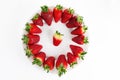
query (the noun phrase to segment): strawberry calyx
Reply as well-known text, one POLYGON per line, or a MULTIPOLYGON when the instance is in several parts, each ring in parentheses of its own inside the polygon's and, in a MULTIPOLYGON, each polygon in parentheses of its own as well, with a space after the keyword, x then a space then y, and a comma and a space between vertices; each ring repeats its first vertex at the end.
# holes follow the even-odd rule
POLYGON ((85 45, 86 44, 89 43, 88 38, 89 37, 85 37, 84 40, 85 45))
POLYGON ((33 20, 37 20, 39 18, 39 14, 37 12, 37 15, 36 13, 32 19, 33 20))
POLYGON ((85 25, 84 24, 82 28, 85 34, 86 30, 88 30, 88 27, 85 25))
POLYGON ((41 7, 43 13, 44 12, 48 12, 48 6, 45 5, 41 7))
POLYGON ((45 71, 47 71, 47 74, 50 70, 50 67, 47 65, 45 65, 44 68, 45 71))
POLYGON ((84 51, 78 55, 80 57, 78 58, 84 60, 84 55, 88 53, 84 51))
POLYGON ((28 44, 29 39, 28 38, 25 34, 22 39, 24 44, 28 44))
POLYGON ((78 15, 77 18, 77 22, 82 23, 83 23, 83 17, 78 15))
POLYGON ((77 62, 74 62, 70 64, 70 68, 71 66, 73 68, 76 63, 77 65, 77 62))
POLYGON ((64 7, 60 5, 56 5, 55 9, 56 7, 58 10, 62 10, 63 8, 64 7))
POLYGON ((68 11, 70 14, 74 14, 74 9, 69 8, 68 11))
POLYGON ((29 32, 31 27, 29 23, 26 23, 26 27, 25 30, 29 32))
POLYGON ((58 39, 62 39, 63 34, 59 33, 61 32, 56 31, 54 35, 54 37, 58 39))
POLYGON ((25 50, 26 52, 26 56, 30 57, 32 54, 31 50, 27 47, 25 50))
POLYGON ((56 69, 58 70, 58 74, 59 76, 63 75, 63 72, 65 74, 67 72, 63 65, 64 64, 60 64, 60 66, 56 69))
POLYGON ((42 61, 39 59, 38 58, 34 58, 34 62, 33 60, 32 64, 38 64, 36 65, 40 66, 42 65, 42 61))

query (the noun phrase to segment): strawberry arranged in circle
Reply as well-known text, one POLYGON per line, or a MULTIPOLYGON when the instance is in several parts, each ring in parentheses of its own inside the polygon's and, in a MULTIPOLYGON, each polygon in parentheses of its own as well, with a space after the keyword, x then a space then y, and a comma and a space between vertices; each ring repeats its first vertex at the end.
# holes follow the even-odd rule
POLYGON ((84 26, 80 26, 76 28, 76 29, 71 32, 71 34, 76 35, 80 35, 85 33, 87 29, 88 29, 86 25, 82 25, 84 26))
POLYGON ((60 5, 56 5, 56 6, 53 11, 53 14, 55 22, 57 22, 61 19, 62 13, 62 9, 64 8, 60 5))
POLYGON ((68 52, 67 54, 67 58, 68 64, 71 66, 69 67, 73 67, 76 63, 77 65, 77 59, 72 53, 68 52))
POLYGON ((56 68, 58 71, 58 75, 60 76, 66 73, 66 70, 68 66, 67 61, 64 54, 63 54, 59 55, 59 56, 56 63, 56 68))
POLYGON ((84 60, 84 56, 87 52, 84 51, 82 47, 77 46, 73 45, 70 45, 70 47, 72 51, 74 56, 83 60, 84 60))
POLYGON ((43 26, 43 22, 41 16, 37 13, 32 19, 32 20, 35 25, 43 26))
POLYGON ((42 32, 41 29, 34 24, 32 23, 26 23, 26 27, 25 30, 29 33, 31 34, 40 33, 42 32))
POLYGON ((49 7, 45 5, 46 6, 42 6, 41 9, 42 9, 41 16, 48 25, 50 26, 52 22, 53 16, 53 11, 52 13, 51 9, 47 8, 49 7))
POLYGON ((75 36, 77 37, 72 38, 72 42, 73 40, 75 43, 83 45, 83 44, 87 44, 88 42, 88 37, 85 37, 85 36, 81 34, 82 35, 75 36))
POLYGON ((47 58, 47 61, 46 59, 43 65, 44 69, 45 70, 48 72, 54 68, 55 62, 55 57, 51 56, 47 58))
POLYGON ((70 8, 69 9, 65 9, 62 14, 61 21, 63 23, 67 23, 65 22, 69 21, 69 19, 73 16, 74 12, 74 10, 70 8))
POLYGON ((26 34, 28 35, 24 35, 22 39, 25 44, 34 44, 38 42, 39 42, 40 38, 40 36, 31 34, 26 34))
POLYGON ((72 17, 66 25, 68 28, 72 28, 77 27, 82 25, 83 21, 83 17, 81 16, 76 16, 72 17))
POLYGON ((36 64, 39 66, 40 66, 44 63, 46 56, 47 55, 43 52, 41 52, 39 53, 34 55, 34 61, 31 63, 36 64))
POLYGON ((59 32, 57 30, 53 36, 53 45, 56 46, 57 46, 62 42, 63 34, 62 34, 59 32))
POLYGON ((25 49, 26 53, 26 56, 31 57, 29 56, 34 55, 38 53, 39 53, 39 51, 43 48, 42 45, 38 44, 34 44, 32 45, 27 45, 29 46, 25 49))

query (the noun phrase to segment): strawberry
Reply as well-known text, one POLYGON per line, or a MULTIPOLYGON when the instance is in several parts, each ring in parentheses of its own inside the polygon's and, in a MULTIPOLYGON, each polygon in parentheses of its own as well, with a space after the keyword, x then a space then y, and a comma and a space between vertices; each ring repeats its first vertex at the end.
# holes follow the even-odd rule
POLYGON ((41 16, 37 13, 32 19, 32 20, 35 25, 43 26, 43 22, 41 16))
POLYGON ((67 58, 68 64, 71 66, 69 67, 73 67, 76 63, 77 65, 77 59, 72 53, 68 52, 67 54, 67 58))
POLYGON ((86 25, 83 25, 83 27, 81 26, 77 27, 76 29, 71 32, 71 34, 76 35, 80 35, 85 33, 87 29, 88 29, 86 25))
POLYGON ((72 28, 77 27, 82 25, 83 21, 83 17, 81 16, 76 16, 72 17, 66 25, 68 28, 72 28))
POLYGON ((27 45, 29 46, 25 49, 26 53, 26 56, 31 57, 29 56, 34 55, 38 53, 39 53, 39 51, 43 48, 42 45, 36 44, 32 44, 34 45, 27 45))
POLYGON ((48 57, 46 61, 45 61, 43 65, 45 71, 46 69, 47 73, 54 68, 55 60, 56 59, 52 56, 51 56, 49 57, 48 57))
POLYGON ((72 41, 76 42, 75 43, 83 45, 84 43, 87 44, 88 42, 88 37, 85 37, 85 36, 81 34, 82 35, 75 36, 77 37, 72 38, 72 41))
POLYGON ((53 43, 56 47, 57 46, 62 42, 62 36, 64 35, 59 32, 57 30, 53 37, 53 43))
POLYGON ((47 55, 43 52, 41 52, 37 54, 34 56, 34 61, 31 63, 36 64, 39 66, 40 66, 44 63, 46 56, 47 55))
POLYGON ((22 39, 25 44, 34 44, 38 42, 39 42, 40 38, 40 36, 31 34, 26 34, 28 35, 24 35, 22 39))
POLYGON ((62 14, 61 21, 63 23, 65 23, 73 16, 74 10, 70 8, 69 9, 65 9, 62 14))
POLYGON ((78 46, 72 45, 70 45, 70 47, 72 51, 74 56, 78 58, 78 56, 80 60, 80 57, 83 61, 84 59, 84 55, 88 52, 86 52, 82 49, 83 48, 78 46))
POLYGON ((35 24, 31 23, 26 23, 26 27, 25 30, 31 34, 37 33, 41 33, 42 32, 40 28, 38 28, 35 24))
POLYGON ((53 15, 55 22, 58 22, 60 19, 62 15, 62 11, 63 7, 60 5, 56 5, 56 6, 53 11, 53 15))
POLYGON ((53 16, 53 12, 47 7, 49 6, 42 6, 41 9, 42 9, 41 16, 48 25, 50 26, 52 22, 53 16))
POLYGON ((58 71, 58 75, 60 76, 63 75, 63 72, 65 75, 67 67, 68 66, 67 61, 64 54, 61 54, 58 58, 56 63, 56 67, 58 71))

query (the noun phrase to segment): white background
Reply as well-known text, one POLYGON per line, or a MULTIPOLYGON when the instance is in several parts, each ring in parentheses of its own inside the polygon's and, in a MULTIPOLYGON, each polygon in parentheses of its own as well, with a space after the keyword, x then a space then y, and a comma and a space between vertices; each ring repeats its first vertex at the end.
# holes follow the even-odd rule
POLYGON ((0 0, 0 80, 120 80, 120 35, 119 37, 120 31, 120 1, 118 0, 30 0, 0 0), (90 41, 88 54, 86 55, 85 60, 73 69, 65 74, 65 75, 59 78, 57 75, 50 73, 48 74, 42 70, 37 67, 32 65, 30 61, 25 55, 22 44, 21 37, 23 33, 24 24, 28 21, 33 14, 41 8, 39 7, 45 4, 49 6, 55 6, 56 4, 60 4, 66 7, 70 7, 75 9, 76 13, 80 14, 84 16, 85 22, 89 27, 89 43, 90 41))

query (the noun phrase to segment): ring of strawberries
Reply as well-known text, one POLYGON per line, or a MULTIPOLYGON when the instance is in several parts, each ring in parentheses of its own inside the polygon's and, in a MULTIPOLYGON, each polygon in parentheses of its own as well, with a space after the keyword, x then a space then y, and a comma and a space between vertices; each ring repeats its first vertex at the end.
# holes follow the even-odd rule
MULTIPOLYGON (((60 76, 66 72, 67 70, 68 64, 71 68, 72 67, 76 64, 77 64, 77 60, 78 58, 83 60, 84 59, 84 55, 88 52, 85 52, 83 48, 79 46, 73 45, 71 44, 70 46, 71 52, 68 52, 66 56, 63 54, 59 55, 57 59, 53 56, 47 56, 46 53, 41 51, 41 49, 44 47, 40 44, 37 43, 40 41, 40 36, 37 34, 39 34, 43 31, 39 28, 43 26, 44 26, 43 21, 49 26, 52 24, 53 18, 56 23, 59 21, 61 21, 61 23, 65 24, 67 28, 76 28, 70 33, 73 35, 75 35, 75 37, 71 40, 77 44, 81 45, 89 43, 88 42, 88 38, 84 35, 85 31, 86 33, 87 27, 85 24, 84 26, 83 17, 78 15, 74 15, 74 10, 70 8, 68 9, 64 9, 63 11, 63 7, 60 5, 55 5, 57 6, 53 8, 53 10, 48 7, 48 6, 45 5, 41 7, 42 12, 38 13, 31 19, 32 23, 26 23, 26 26, 25 31, 27 31, 27 34, 24 34, 23 39, 22 37, 23 42, 27 47, 25 48, 26 56, 31 57, 31 56, 33 57, 33 61, 32 63, 37 65, 39 66, 43 66, 44 70, 46 70, 48 73, 51 69, 52 71, 56 65, 57 72, 58 70, 58 75, 60 76)), ((53 35, 53 45, 55 46, 59 46, 59 45, 62 41, 62 37, 65 36, 58 31, 56 31, 53 35)))

